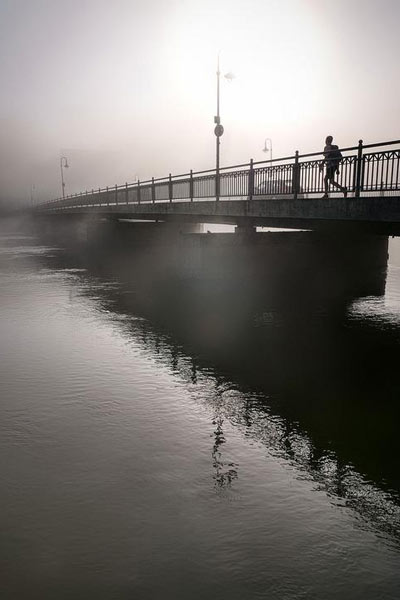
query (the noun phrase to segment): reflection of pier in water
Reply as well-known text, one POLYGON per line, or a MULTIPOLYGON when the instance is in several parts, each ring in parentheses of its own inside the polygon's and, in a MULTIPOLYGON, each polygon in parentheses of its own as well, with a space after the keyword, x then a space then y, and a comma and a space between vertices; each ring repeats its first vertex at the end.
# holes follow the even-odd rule
POLYGON ((352 270, 352 262, 333 296, 327 292, 324 282, 335 272, 334 265, 327 266, 323 258, 312 281, 302 276, 300 255, 295 266, 287 261, 281 269, 270 269, 271 280, 259 279, 249 287, 231 277, 219 281, 191 280, 179 281, 163 276, 157 263, 159 255, 153 257, 155 265, 141 254, 122 245, 116 250, 103 245, 101 253, 60 253, 52 259, 54 269, 72 265, 86 267, 89 273, 76 274, 80 293, 86 294, 111 315, 125 315, 118 325, 123 335, 132 337, 161 362, 168 365, 187 385, 188 393, 211 408, 214 415, 211 454, 216 488, 228 488, 240 474, 240 467, 229 456, 225 425, 242 431, 244 435, 264 445, 268 452, 292 463, 301 476, 312 479, 341 505, 353 507, 369 521, 395 534, 400 524, 399 496, 400 486, 396 458, 399 448, 396 427, 399 415, 398 402, 399 384, 396 377, 396 350, 399 339, 399 327, 393 324, 379 330, 369 319, 350 319, 347 311, 353 300, 361 295, 383 294, 385 285, 385 271, 380 263, 360 280, 352 270), (97 287, 87 280, 88 274, 99 279, 97 287))

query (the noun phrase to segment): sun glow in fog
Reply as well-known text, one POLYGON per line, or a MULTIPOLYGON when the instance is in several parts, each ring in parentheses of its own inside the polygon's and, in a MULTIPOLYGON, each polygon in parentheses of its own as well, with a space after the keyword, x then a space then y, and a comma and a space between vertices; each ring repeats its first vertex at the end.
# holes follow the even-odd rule
POLYGON ((207 137, 212 126, 212 117, 216 110, 216 60, 220 50, 221 74, 232 71, 236 77, 230 84, 221 76, 221 117, 226 130, 223 140, 225 159, 234 160, 241 154, 247 159, 252 156, 261 161, 264 155, 254 156, 255 151, 259 152, 265 136, 275 138, 274 154, 287 151, 288 144, 294 149, 299 140, 293 140, 293 128, 302 130, 302 123, 307 122, 308 131, 319 116, 324 98, 326 53, 328 49, 307 5, 281 2, 268 2, 262 15, 256 13, 258 4, 250 2, 242 6, 221 4, 213 11, 214 17, 205 9, 193 14, 190 21, 184 13, 178 14, 171 37, 171 45, 165 63, 171 88, 183 99, 180 108, 184 114, 190 111, 192 118, 208 124, 207 137))

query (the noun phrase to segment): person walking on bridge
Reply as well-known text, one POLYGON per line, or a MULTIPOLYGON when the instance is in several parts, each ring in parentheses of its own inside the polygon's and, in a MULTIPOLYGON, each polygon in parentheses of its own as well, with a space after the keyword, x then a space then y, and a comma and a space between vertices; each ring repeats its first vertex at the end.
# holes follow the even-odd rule
POLYGON ((338 189, 343 193, 345 198, 347 197, 347 188, 335 181, 335 173, 339 174, 339 165, 342 158, 342 155, 337 145, 332 144, 333 140, 333 136, 326 136, 324 151, 323 153, 325 158, 321 163, 319 167, 321 172, 326 164, 326 171, 324 179, 324 184, 325 192, 322 198, 328 198, 329 183, 335 188, 338 189))

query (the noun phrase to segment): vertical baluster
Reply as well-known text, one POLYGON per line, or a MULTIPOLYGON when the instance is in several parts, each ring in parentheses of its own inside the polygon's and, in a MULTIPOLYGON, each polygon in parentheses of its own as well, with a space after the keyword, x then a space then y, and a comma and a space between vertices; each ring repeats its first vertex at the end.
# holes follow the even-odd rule
POLYGON ((378 167, 377 184, 376 186, 377 190, 381 190, 383 181, 383 156, 380 152, 378 155, 378 167))
POLYGON ((390 162, 391 166, 391 170, 390 185, 390 190, 392 190, 394 173, 394 155, 395 155, 394 151, 392 151, 391 156, 390 162))
POLYGON ((303 190, 304 193, 308 193, 308 192, 312 191, 312 190, 314 186, 315 166, 314 161, 310 163, 310 175, 309 186, 307 189, 303 190))
POLYGON ((371 166, 371 162, 368 158, 368 155, 365 160, 366 160, 366 170, 364 186, 367 191, 370 190, 371 186, 371 182, 370 184, 371 178, 370 172, 371 166))
POLYGON ((384 153, 383 156, 384 154, 386 165, 386 173, 384 181, 384 188, 387 189, 388 187, 389 171, 389 167, 390 161, 388 153, 384 153))
POLYGON ((373 190, 376 190, 378 185, 378 181, 379 165, 379 159, 374 153, 373 158, 372 166, 373 168, 373 190))
POLYGON ((313 192, 316 191, 316 182, 317 164, 314 160, 312 170, 312 175, 311 188, 310 188, 309 192, 313 192))
POLYGON ((384 157, 383 153, 380 153, 379 158, 379 180, 377 183, 377 189, 381 190, 383 186, 383 180, 384 174, 383 176, 384 168, 384 157))
POLYGON ((374 186, 374 190, 377 191, 379 186, 379 181, 380 177, 379 172, 380 174, 380 163, 379 152, 378 155, 374 156, 374 171, 375 175, 374 186))
POLYGON ((308 162, 305 167, 305 170, 303 170, 303 177, 300 182, 300 190, 308 190, 311 186, 311 181, 312 173, 311 168, 312 170, 312 165, 308 162))
POLYGON ((373 156, 372 158, 370 154, 369 159, 367 155, 367 159, 368 171, 367 186, 367 190, 370 191, 373 189, 373 156))

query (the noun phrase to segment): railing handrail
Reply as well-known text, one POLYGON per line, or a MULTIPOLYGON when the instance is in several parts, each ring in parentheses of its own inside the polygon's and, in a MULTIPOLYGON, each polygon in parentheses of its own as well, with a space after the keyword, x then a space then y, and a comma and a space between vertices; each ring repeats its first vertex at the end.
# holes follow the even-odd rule
MULTIPOLYGON (((214 168, 197 171, 193 171, 172 176, 170 175, 162 177, 148 179, 143 181, 138 180, 131 183, 117 184, 96 189, 89 192, 87 191, 68 195, 63 198, 56 198, 39 204, 38 207, 56 203, 74 198, 86 196, 94 196, 107 193, 112 189, 116 195, 121 190, 130 191, 136 189, 140 190, 165 184, 167 187, 180 182, 185 183, 199 181, 203 176, 205 180, 209 174, 211 179, 215 177, 216 171, 214 168)), ((273 166, 292 166, 295 161, 300 166, 305 163, 300 160, 315 157, 320 157, 324 151, 318 151, 309 153, 299 154, 297 152, 293 155, 266 160, 258 161, 251 160, 247 163, 226 166, 218 168, 220 173, 228 175, 236 170, 245 174, 256 167, 262 165, 266 165, 266 169, 273 166)), ((340 148, 340 152, 345 153, 356 151, 359 152, 361 147, 362 151, 397 145, 400 145, 400 140, 393 140, 375 143, 365 144, 360 140, 359 145, 340 148)))

